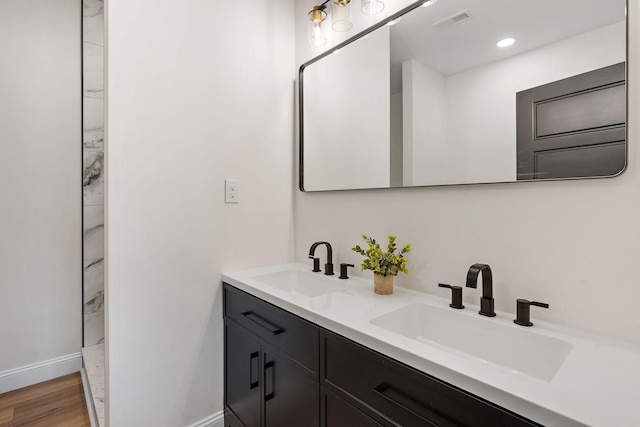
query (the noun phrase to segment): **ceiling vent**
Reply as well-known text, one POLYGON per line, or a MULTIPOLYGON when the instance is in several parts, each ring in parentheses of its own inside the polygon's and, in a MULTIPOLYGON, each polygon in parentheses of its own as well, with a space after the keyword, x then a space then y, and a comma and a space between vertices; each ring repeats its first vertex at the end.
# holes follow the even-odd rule
POLYGON ((436 30, 440 32, 451 28, 470 19, 471 17, 468 10, 464 10, 444 19, 433 24, 433 26, 436 30))

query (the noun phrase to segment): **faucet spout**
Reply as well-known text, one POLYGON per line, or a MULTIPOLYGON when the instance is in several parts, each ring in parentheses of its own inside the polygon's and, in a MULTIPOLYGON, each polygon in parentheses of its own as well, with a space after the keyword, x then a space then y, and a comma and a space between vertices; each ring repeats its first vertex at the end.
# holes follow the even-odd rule
POLYGON ((310 246, 309 257, 310 259, 314 259, 315 249, 320 245, 326 245, 327 249, 327 262, 325 265, 325 270, 324 275, 334 275, 333 269, 332 258, 332 248, 329 242, 321 241, 317 242, 313 243, 311 247, 310 246))
POLYGON ((477 280, 480 273, 482 274, 482 280, 483 284, 482 289, 482 295, 480 305, 481 309, 479 314, 491 317, 495 316, 494 302, 492 286, 492 272, 489 265, 477 263, 472 265, 469 269, 467 274, 466 287, 477 288, 477 280))

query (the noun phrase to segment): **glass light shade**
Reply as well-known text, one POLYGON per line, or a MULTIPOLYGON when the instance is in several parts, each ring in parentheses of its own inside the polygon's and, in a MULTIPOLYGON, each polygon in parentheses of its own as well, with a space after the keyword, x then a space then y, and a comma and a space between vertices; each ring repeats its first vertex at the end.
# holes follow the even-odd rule
POLYGON ((327 40, 322 31, 322 22, 326 19, 327 15, 325 11, 316 6, 314 6, 313 10, 308 13, 310 21, 309 32, 309 43, 315 46, 321 46, 326 44, 327 40))
POLYGON ((332 0, 332 27, 335 31, 344 32, 350 30, 354 24, 350 20, 350 0, 332 0))
POLYGON ((384 8, 384 0, 362 0, 361 7, 363 13, 369 15, 374 15, 380 13, 384 8))

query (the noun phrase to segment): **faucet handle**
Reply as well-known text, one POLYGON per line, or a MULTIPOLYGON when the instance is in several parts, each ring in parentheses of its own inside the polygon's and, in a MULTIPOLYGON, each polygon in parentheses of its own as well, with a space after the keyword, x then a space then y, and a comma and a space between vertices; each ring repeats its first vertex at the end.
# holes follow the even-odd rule
POLYGON ((438 285, 439 287, 451 289, 452 293, 452 300, 449 306, 456 309, 464 309, 465 307, 462 302, 462 287, 458 286, 452 286, 447 284, 439 283, 438 285))
POLYGON ((350 267, 354 267, 354 264, 342 263, 340 265, 340 274, 339 278, 342 279, 348 279, 347 268, 350 267))
POLYGON ((320 259, 316 257, 310 256, 309 258, 313 260, 313 272, 319 272, 321 271, 320 266, 320 259))
POLYGON ((530 320, 530 306, 536 306, 545 308, 549 308, 549 304, 534 301, 530 301, 525 299, 517 299, 516 304, 516 319, 514 319, 514 323, 523 326, 532 326, 533 324, 530 320))

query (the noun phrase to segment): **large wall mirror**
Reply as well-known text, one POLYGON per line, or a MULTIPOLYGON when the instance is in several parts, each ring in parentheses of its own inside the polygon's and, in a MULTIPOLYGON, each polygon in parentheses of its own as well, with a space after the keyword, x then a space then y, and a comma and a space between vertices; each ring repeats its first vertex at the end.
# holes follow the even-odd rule
POLYGON ((300 67, 300 190, 316 191, 605 177, 619 175, 626 167, 626 0, 430 0, 422 0, 300 67), (496 43, 507 38, 516 39, 514 44, 500 48, 496 43))

